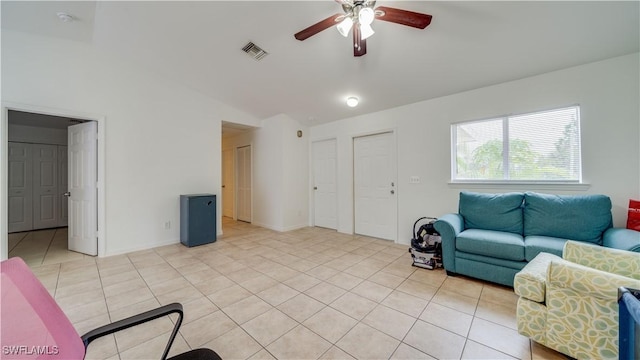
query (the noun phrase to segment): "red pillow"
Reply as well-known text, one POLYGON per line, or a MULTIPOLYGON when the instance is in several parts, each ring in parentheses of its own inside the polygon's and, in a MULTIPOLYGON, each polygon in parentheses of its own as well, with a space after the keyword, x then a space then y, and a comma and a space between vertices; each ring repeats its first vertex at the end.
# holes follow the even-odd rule
POLYGON ((640 200, 634 200, 630 199, 629 204, 627 224, 627 228, 633 230, 640 231, 640 200))

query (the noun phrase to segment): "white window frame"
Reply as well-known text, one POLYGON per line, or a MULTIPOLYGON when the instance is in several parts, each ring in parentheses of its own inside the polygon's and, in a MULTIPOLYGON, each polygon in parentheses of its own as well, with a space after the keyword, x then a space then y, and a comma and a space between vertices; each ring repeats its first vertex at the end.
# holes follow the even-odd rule
POLYGON ((576 104, 572 105, 523 113, 511 114, 475 120, 457 122, 451 124, 451 169, 450 185, 462 187, 491 188, 497 185, 503 186, 506 185, 516 189, 536 189, 530 185, 537 186, 542 189, 552 189, 554 188, 566 190, 586 190, 591 186, 583 181, 581 122, 580 115, 580 106, 576 104), (578 179, 572 180, 509 180, 509 119, 514 117, 566 109, 577 108, 578 155, 579 156, 578 173, 578 179), (504 177, 502 180, 492 179, 488 180, 482 179, 457 179, 457 126, 464 124, 470 124, 490 121, 502 121, 503 132, 502 136, 503 140, 503 151, 504 177))

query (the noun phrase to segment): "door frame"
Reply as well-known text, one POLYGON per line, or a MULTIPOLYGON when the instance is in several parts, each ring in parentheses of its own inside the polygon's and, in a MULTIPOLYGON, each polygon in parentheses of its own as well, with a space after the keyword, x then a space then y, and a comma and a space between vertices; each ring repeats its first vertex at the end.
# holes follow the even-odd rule
POLYGON ((97 122, 98 132, 98 140, 97 149, 98 153, 97 170, 97 190, 98 194, 97 199, 97 231, 98 257, 104 257, 106 253, 106 214, 105 201, 106 197, 105 180, 106 176, 105 169, 105 124, 106 116, 83 112, 75 110, 53 108, 44 106, 7 102, 2 102, 1 107, 2 107, 0 121, 0 155, 0 196, 0 260, 8 259, 8 111, 11 110, 35 113, 40 114, 89 120, 97 122))
POLYGON ((392 241, 395 243, 399 243, 399 231, 398 227, 399 221, 398 199, 400 191, 398 181, 398 157, 397 130, 394 128, 389 128, 387 129, 383 129, 355 134, 351 134, 351 144, 350 148, 351 156, 351 170, 350 174, 351 180, 351 230, 352 234, 357 235, 355 231, 356 215, 355 205, 356 201, 355 190, 355 153, 354 148, 356 139, 363 137, 387 134, 391 134, 392 140, 392 150, 391 159, 393 160, 394 164, 392 172, 396 179, 396 196, 394 197, 395 201, 395 230, 394 239, 386 241, 392 241))
POLYGON ((340 189, 338 176, 340 156, 339 158, 338 140, 337 137, 329 137, 327 138, 320 138, 311 141, 311 150, 309 153, 310 165, 309 187, 311 194, 309 204, 309 222, 310 226, 316 226, 315 221, 315 211, 316 207, 315 200, 315 191, 313 188, 315 185, 315 167, 314 144, 327 141, 335 141, 336 161, 335 175, 336 197, 335 195, 336 211, 336 232, 339 228, 340 218, 338 213, 340 193, 339 190, 340 189))

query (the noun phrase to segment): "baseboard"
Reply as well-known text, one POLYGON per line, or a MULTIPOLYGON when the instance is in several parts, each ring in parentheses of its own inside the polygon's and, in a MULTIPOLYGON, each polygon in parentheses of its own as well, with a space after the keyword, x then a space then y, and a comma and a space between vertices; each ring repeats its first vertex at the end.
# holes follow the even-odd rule
POLYGON ((106 251, 105 257, 125 254, 154 248, 159 247, 176 244, 180 243, 180 239, 175 239, 173 240, 169 240, 157 243, 149 243, 139 244, 139 246, 123 249, 119 249, 112 251, 106 251))
POLYGON ((269 224, 265 224, 257 222, 252 222, 252 224, 257 226, 276 231, 281 232, 285 232, 307 227, 308 225, 304 224, 292 225, 293 226, 281 227, 273 226, 269 224))
POLYGON ((297 224, 299 225, 294 225, 286 227, 283 230, 284 232, 289 231, 291 231, 303 228, 309 227, 308 225, 304 224, 297 224))

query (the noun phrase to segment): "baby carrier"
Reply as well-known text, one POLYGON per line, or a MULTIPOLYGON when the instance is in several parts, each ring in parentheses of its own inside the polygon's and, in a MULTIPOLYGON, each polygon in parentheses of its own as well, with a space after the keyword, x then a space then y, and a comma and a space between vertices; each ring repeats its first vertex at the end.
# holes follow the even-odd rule
POLYGON ((413 230, 413 237, 411 240, 411 245, 409 251, 413 260, 413 266, 429 269, 439 268, 442 267, 442 250, 440 234, 435 230, 434 225, 436 218, 428 217, 421 217, 414 223, 413 230), (424 220, 428 221, 416 230, 417 225, 424 220))

